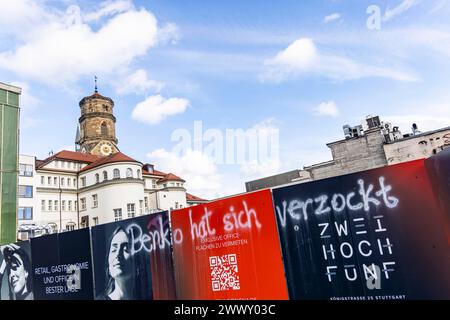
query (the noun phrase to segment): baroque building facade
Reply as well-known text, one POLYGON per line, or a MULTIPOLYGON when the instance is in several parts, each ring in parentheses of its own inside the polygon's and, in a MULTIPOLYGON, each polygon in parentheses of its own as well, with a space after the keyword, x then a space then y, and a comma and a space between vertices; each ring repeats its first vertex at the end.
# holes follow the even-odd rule
POLYGON ((46 233, 81 228, 165 210, 176 209, 207 202, 203 199, 186 193, 185 180, 172 173, 167 173, 156 170, 152 164, 143 163, 126 155, 119 150, 115 127, 116 119, 113 113, 114 104, 113 99, 100 95, 96 89, 94 94, 84 98, 79 102, 81 116, 78 121, 76 140, 76 151, 62 150, 41 161, 34 156, 19 155, 19 188, 18 221, 19 240, 46 233))

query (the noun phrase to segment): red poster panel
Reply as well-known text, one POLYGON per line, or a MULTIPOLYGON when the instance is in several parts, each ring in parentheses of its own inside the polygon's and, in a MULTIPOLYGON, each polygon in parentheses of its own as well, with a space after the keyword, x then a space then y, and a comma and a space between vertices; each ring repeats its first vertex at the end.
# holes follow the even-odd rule
POLYGON ((288 296, 276 226, 270 190, 263 191, 247 194, 175 211, 171 215, 176 286, 178 299, 287 299, 288 296))

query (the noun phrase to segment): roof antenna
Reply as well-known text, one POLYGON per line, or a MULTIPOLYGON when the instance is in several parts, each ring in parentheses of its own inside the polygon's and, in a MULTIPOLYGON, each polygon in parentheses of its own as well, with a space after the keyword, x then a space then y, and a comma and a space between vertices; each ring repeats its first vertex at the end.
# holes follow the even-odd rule
POLYGON ((97 76, 94 76, 95 82, 95 93, 98 93, 97 82, 97 76))

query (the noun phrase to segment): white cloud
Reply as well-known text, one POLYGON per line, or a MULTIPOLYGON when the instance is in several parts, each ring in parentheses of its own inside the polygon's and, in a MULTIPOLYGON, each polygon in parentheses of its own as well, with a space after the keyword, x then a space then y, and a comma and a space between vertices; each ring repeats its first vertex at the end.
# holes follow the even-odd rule
POLYGON ((280 82, 290 78, 306 75, 313 75, 341 81, 364 78, 365 77, 375 77, 388 78, 400 81, 419 81, 418 77, 411 73, 383 66, 378 66, 352 60, 348 58, 335 55, 321 53, 316 46, 311 38, 301 38, 296 40, 285 49, 276 54, 276 56, 264 62, 266 68, 261 77, 261 81, 267 81, 280 82))
POLYGON ((318 105, 314 110, 314 114, 321 116, 335 117, 339 116, 339 111, 337 106, 334 101, 329 101, 327 102, 323 102, 318 105))
POLYGON ((31 128, 35 127, 41 123, 42 123, 42 119, 40 119, 34 114, 34 110, 40 106, 42 102, 39 98, 35 97, 32 93, 29 85, 25 82, 16 82, 18 81, 10 83, 13 85, 21 88, 22 89, 20 97, 20 127, 24 129, 31 128))
POLYGON ((0 34, 13 34, 22 39, 25 34, 34 30, 33 26, 40 25, 43 21, 47 21, 49 15, 43 8, 39 6, 37 2, 32 0, 16 0, 12 1, 8 0, 0 0, 0 34))
POLYGON ((187 150, 183 155, 176 154, 163 149, 157 149, 147 154, 148 157, 154 161, 156 169, 166 172, 170 172, 186 180, 187 191, 201 197, 215 197, 216 192, 222 189, 222 176, 218 173, 218 169, 215 163, 210 158, 200 151, 187 150))
POLYGON ((108 16, 129 11, 135 8, 131 0, 117 0, 115 1, 105 1, 100 4, 99 10, 89 13, 84 16, 83 20, 87 22, 96 21, 106 16, 108 16))
POLYGON ((149 79, 146 70, 140 69, 134 72, 123 79, 116 83, 116 90, 119 95, 125 95, 130 93, 139 94, 144 94, 151 90, 156 92, 160 92, 164 85, 164 83, 155 80, 149 79))
POLYGON ((187 99, 177 98, 172 98, 166 99, 160 95, 155 95, 147 98, 143 101, 137 104, 132 113, 132 118, 137 121, 146 123, 151 125, 159 123, 167 117, 176 114, 183 113, 189 105, 190 103, 187 99))
POLYGON ((179 40, 181 38, 179 29, 176 24, 172 23, 167 23, 166 25, 161 28, 158 34, 158 42, 163 44, 167 43, 176 44, 179 40))
MULTIPOLYGON (((21 37, 23 41, 16 43, 17 47, 7 51, 0 52, 0 67, 13 72, 25 78, 37 80, 49 84, 62 86, 76 81, 83 76, 101 75, 106 78, 111 74, 121 69, 127 69, 132 61, 138 57, 145 55, 149 49, 158 43, 159 31, 156 18, 150 11, 143 9, 138 10, 134 8, 131 2, 122 0, 102 2, 98 11, 82 13, 78 6, 70 6, 67 11, 50 10, 44 6, 45 2, 31 2, 27 0, 19 0, 17 3, 20 10, 12 6, 7 6, 8 15, 18 14, 18 18, 7 30, 14 30, 14 38, 21 37), (95 29, 87 22, 99 19, 95 29), (27 28, 21 27, 19 21, 23 21, 27 28)), ((2 7, 0 15, 0 20, 5 13, 2 7)))
POLYGON ((388 8, 385 12, 384 17, 383 15, 383 20, 386 21, 392 20, 394 17, 402 14, 408 10, 412 7, 416 5, 421 1, 419 0, 403 0, 400 4, 393 8, 392 9, 388 7, 388 8))
POLYGON ((263 177, 275 174, 280 170, 281 164, 279 155, 280 151, 279 138, 279 129, 277 121, 273 118, 268 118, 254 125, 249 129, 255 131, 257 136, 257 153, 256 157, 248 157, 246 161, 240 165, 240 171, 244 176, 243 178, 247 181, 257 177, 263 177))
POLYGON ((324 23, 328 23, 339 19, 341 18, 341 15, 338 13, 332 13, 332 14, 325 16, 323 20, 324 23))

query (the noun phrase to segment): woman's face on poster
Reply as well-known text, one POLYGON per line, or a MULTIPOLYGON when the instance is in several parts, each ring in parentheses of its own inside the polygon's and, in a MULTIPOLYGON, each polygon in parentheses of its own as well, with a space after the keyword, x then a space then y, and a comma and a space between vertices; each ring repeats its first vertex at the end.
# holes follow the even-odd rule
POLYGON ((22 260, 18 254, 13 254, 9 268, 9 281, 13 290, 15 294, 21 293, 26 288, 28 273, 26 269, 25 271, 24 265, 22 260))
POLYGON ((109 268, 109 272, 112 278, 116 278, 120 277, 125 278, 131 276, 132 266, 132 262, 130 248, 129 240, 127 234, 121 230, 115 234, 111 242, 108 260, 109 268))

